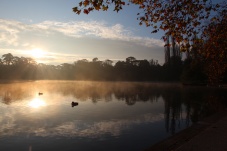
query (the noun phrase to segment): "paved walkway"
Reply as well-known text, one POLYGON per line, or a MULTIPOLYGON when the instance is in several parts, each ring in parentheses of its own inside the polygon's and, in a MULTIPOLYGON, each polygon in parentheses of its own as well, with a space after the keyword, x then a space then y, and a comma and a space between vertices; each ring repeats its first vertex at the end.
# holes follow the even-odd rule
POLYGON ((189 128, 165 140, 154 145, 150 148, 145 151, 227 151, 227 111, 225 111, 203 120, 203 121, 196 124, 195 124, 189 128))

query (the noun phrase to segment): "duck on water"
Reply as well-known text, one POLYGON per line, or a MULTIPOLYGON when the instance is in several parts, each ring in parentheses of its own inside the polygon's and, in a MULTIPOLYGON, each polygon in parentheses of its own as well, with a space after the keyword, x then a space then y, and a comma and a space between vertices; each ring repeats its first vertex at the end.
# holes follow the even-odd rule
POLYGON ((80 103, 77 102, 73 102, 71 103, 72 107, 76 106, 80 103))

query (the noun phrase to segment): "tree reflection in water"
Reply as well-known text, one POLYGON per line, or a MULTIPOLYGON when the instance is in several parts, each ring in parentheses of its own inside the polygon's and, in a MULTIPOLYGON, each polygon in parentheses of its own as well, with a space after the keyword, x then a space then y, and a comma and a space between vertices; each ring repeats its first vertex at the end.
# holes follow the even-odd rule
MULTIPOLYGON (((177 127, 181 127, 182 124, 190 125, 190 120, 194 123, 200 120, 200 119, 213 113, 225 109, 226 105, 225 101, 224 101, 227 96, 226 89, 215 88, 199 87, 184 87, 179 84, 169 84, 125 82, 103 82, 61 81, 39 81, 37 82, 11 83, 5 84, 1 84, 0 91, 0 97, 1 102, 7 105, 13 104, 13 103, 18 101, 36 96, 40 90, 46 94, 56 93, 65 96, 71 96, 76 99, 82 101, 86 101, 90 100, 94 103, 105 100, 106 102, 110 102, 115 98, 119 101, 124 101, 126 104, 131 106, 136 104, 138 102, 155 102, 162 98, 164 102, 165 127, 167 132, 174 134, 177 127), (186 119, 183 124, 182 118, 183 110, 186 110, 185 115, 186 119)), ((36 100, 35 105, 30 106, 44 105, 44 102, 36 100)))

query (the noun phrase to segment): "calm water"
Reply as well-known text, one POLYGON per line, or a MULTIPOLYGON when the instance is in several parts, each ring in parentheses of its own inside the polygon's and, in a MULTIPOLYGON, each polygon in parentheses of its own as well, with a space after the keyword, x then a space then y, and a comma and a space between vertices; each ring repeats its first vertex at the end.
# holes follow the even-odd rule
POLYGON ((22 82, 6 83, 0 84, 0 150, 3 151, 89 151, 123 151, 127 150, 134 151, 139 151, 148 148, 153 144, 164 139, 189 126, 203 117, 225 108, 223 104, 227 94, 225 89, 221 89, 190 87, 186 87, 176 84, 131 83, 123 82, 84 82, 62 81, 38 81, 34 82, 22 82), (78 106, 71 107, 71 101, 80 103, 78 106), (44 95, 39 95, 40 91, 44 95))

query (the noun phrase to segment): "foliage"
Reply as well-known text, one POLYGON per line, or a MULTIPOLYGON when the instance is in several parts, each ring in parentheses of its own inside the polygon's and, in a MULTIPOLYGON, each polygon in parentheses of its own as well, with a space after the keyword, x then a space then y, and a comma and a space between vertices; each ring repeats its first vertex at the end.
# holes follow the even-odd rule
MULTIPOLYGON (((192 57, 193 61, 189 68, 187 72, 183 73, 193 73, 199 69, 205 70, 209 78, 209 82, 214 83, 220 82, 226 72, 227 66, 227 39, 227 18, 227 3, 224 1, 219 3, 213 4, 211 0, 129 0, 127 3, 123 0, 82 0, 77 7, 73 7, 73 11, 79 15, 83 10, 83 13, 88 14, 95 10, 99 11, 100 10, 106 11, 111 8, 117 12, 123 9, 123 6, 133 4, 138 5, 141 11, 138 14, 139 25, 145 24, 148 28, 151 25, 152 29, 151 33, 155 33, 162 29, 166 34, 161 38, 166 42, 165 56, 166 64, 169 63, 171 58, 170 53, 170 46, 172 45, 173 49, 178 42, 182 51, 186 52, 187 58, 192 57), (198 64, 194 65, 195 62, 205 62, 204 65, 198 64), (172 43, 169 42, 169 37, 172 37, 172 43), (199 39, 196 35, 202 35, 199 39), (219 13, 219 16, 213 15, 219 13), (114 7, 108 7, 112 5, 114 7)), ((203 75, 202 72, 198 73, 203 75)))
MULTIPOLYGON (((217 19, 215 17, 211 17, 211 12, 220 10, 226 7, 224 4, 214 4, 209 0, 128 0, 127 5, 133 4, 138 5, 141 10, 138 14, 139 25, 145 24, 147 27, 149 26, 153 27, 153 31, 150 33, 155 33, 161 30, 165 31, 165 35, 162 37, 165 42, 169 36, 173 36, 177 43, 181 43, 183 50, 190 47, 190 41, 193 41, 193 36, 203 30, 204 26, 205 27, 203 22, 209 19, 213 20, 217 19)), ((123 9, 126 4, 124 0, 82 0, 77 7, 74 7, 73 10, 76 14, 80 14, 82 12, 88 14, 94 10, 100 10, 107 11, 110 7, 113 3, 113 10, 117 12, 123 9)))
POLYGON ((183 70, 181 76, 181 81, 186 84, 188 83, 192 83, 199 84, 206 83, 207 81, 207 77, 204 72, 204 62, 202 62, 200 61, 202 60, 189 58, 184 61, 184 65, 183 70))
POLYGON ((204 59, 205 57, 206 67, 206 73, 207 73, 209 77, 209 81, 212 83, 219 83, 222 78, 227 70, 227 10, 223 10, 218 14, 220 15, 216 16, 214 21, 207 26, 203 33, 204 45, 202 45, 201 52, 200 52, 203 57, 204 59))
POLYGON ((14 56, 10 53, 2 55, 2 58, 0 62, 0 79, 34 79, 36 73, 35 73, 37 65, 36 61, 34 59, 27 57, 20 57, 14 56))
POLYGON ((2 59, 4 64, 8 65, 12 64, 13 60, 13 55, 11 53, 5 54, 2 56, 4 58, 2 59))

